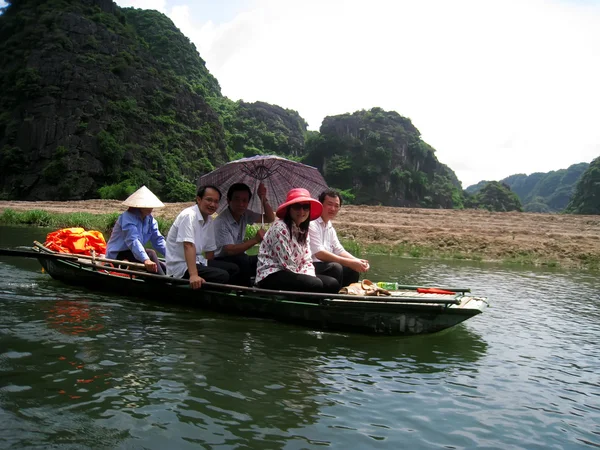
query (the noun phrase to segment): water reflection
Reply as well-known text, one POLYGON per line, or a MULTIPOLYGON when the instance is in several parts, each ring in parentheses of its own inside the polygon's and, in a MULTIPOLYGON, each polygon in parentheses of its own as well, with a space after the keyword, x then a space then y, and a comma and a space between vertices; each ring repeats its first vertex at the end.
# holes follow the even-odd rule
MULTIPOLYGON (((144 439, 146 447, 162 448, 165 430, 174 425, 178 430, 177 445, 193 442, 207 444, 207 431, 213 445, 246 445, 251 441, 284 447, 291 431, 313 426, 321 420, 325 409, 339 407, 342 393, 348 398, 353 397, 347 386, 362 384, 370 386, 416 380, 418 375, 452 371, 453 367, 468 365, 486 353, 486 345, 479 335, 463 327, 434 337, 390 339, 316 332, 262 320, 242 319, 182 309, 164 310, 125 300, 118 307, 116 303, 103 304, 82 297, 48 302, 34 301, 10 303, 10 309, 19 308, 18 317, 29 317, 28 323, 8 341, 2 340, 15 352, 26 356, 14 359, 2 369, 10 375, 5 379, 12 388, 0 400, 4 414, 12 414, 12 421, 30 420, 33 416, 50 423, 58 417, 64 423, 85 421, 94 432, 81 435, 75 441, 86 446, 107 433, 115 440, 144 439), (148 443, 148 426, 158 427, 151 432, 158 438, 148 443)), ((37 440, 61 441, 60 433, 54 431, 36 432, 37 440)), ((300 435, 299 440, 307 445, 311 443, 308 437, 300 435)), ((354 403, 360 404, 365 401, 356 393, 354 403)))

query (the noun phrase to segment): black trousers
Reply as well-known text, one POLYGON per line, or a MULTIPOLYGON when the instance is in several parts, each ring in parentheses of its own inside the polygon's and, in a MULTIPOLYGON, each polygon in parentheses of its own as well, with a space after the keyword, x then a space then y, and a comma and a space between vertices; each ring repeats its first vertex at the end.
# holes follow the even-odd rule
MULTIPOLYGON (((206 281, 224 284, 229 283, 229 280, 237 276, 239 272, 238 267, 234 264, 221 261, 210 260, 208 262, 208 266, 197 264, 198 275, 206 281)), ((187 269, 183 277, 185 279, 189 279, 189 272, 187 269)))
POLYGON ((358 282, 360 274, 357 272, 347 267, 335 262, 313 262, 315 269, 316 275, 326 275, 335 278, 339 283, 341 287, 347 286, 352 283, 358 282))
POLYGON ((315 292, 336 293, 340 290, 340 286, 335 278, 324 275, 313 276, 305 274, 299 274, 289 271, 278 271, 268 276, 259 282, 258 285, 260 288, 274 290, 282 290, 306 292, 315 292))
POLYGON ((237 265, 239 269, 239 274, 234 278, 230 278, 230 284, 233 284, 241 286, 251 286, 251 279, 255 277, 256 273, 258 257, 257 255, 248 255, 244 253, 238 255, 226 256, 215 258, 214 261, 221 261, 237 265))

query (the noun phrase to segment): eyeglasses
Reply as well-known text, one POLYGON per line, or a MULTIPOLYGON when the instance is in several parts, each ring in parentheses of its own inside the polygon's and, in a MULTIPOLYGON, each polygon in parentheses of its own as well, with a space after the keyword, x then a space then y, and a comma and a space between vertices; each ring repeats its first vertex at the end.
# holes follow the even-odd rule
POLYGON ((295 210, 298 210, 303 209, 308 211, 309 209, 310 211, 310 203, 298 203, 291 205, 291 208, 295 210))

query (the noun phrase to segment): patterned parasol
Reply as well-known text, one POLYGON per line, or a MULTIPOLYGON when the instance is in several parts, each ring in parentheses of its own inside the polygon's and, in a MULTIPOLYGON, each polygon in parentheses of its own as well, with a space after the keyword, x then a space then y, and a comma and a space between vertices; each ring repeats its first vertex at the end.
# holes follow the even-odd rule
POLYGON ((248 208, 259 213, 261 209, 260 201, 256 193, 258 186, 262 181, 267 189, 267 198, 274 210, 285 201, 288 191, 293 188, 304 188, 308 190, 313 198, 318 198, 321 192, 328 188, 324 178, 316 168, 278 156, 270 155, 259 155, 230 162, 207 174, 200 177, 198 186, 213 185, 220 189, 222 196, 218 211, 219 212, 225 208, 227 204, 226 195, 229 188, 232 184, 241 182, 247 184, 254 193, 248 208))

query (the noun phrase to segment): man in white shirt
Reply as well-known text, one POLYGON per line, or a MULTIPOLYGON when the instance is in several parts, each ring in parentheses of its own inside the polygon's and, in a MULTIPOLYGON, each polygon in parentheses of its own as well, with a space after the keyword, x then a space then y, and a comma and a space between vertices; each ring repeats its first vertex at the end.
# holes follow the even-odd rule
POLYGON ((212 261, 216 247, 212 217, 218 206, 221 195, 219 189, 213 186, 205 186, 198 190, 196 200, 197 204, 182 211, 175 220, 168 233, 166 243, 166 255, 167 275, 179 278, 189 278, 191 287, 195 289, 199 289, 204 281, 220 283, 227 283, 231 277, 236 276, 239 270, 235 264, 212 261))
POLYGON ((352 283, 358 281, 360 273, 366 272, 370 268, 368 260, 356 258, 346 251, 339 241, 337 234, 331 222, 337 215, 342 205, 342 200, 338 192, 334 190, 326 190, 318 197, 323 206, 323 210, 320 218, 310 222, 309 232, 311 252, 316 274, 332 276, 337 279, 341 287, 347 286, 352 283))

